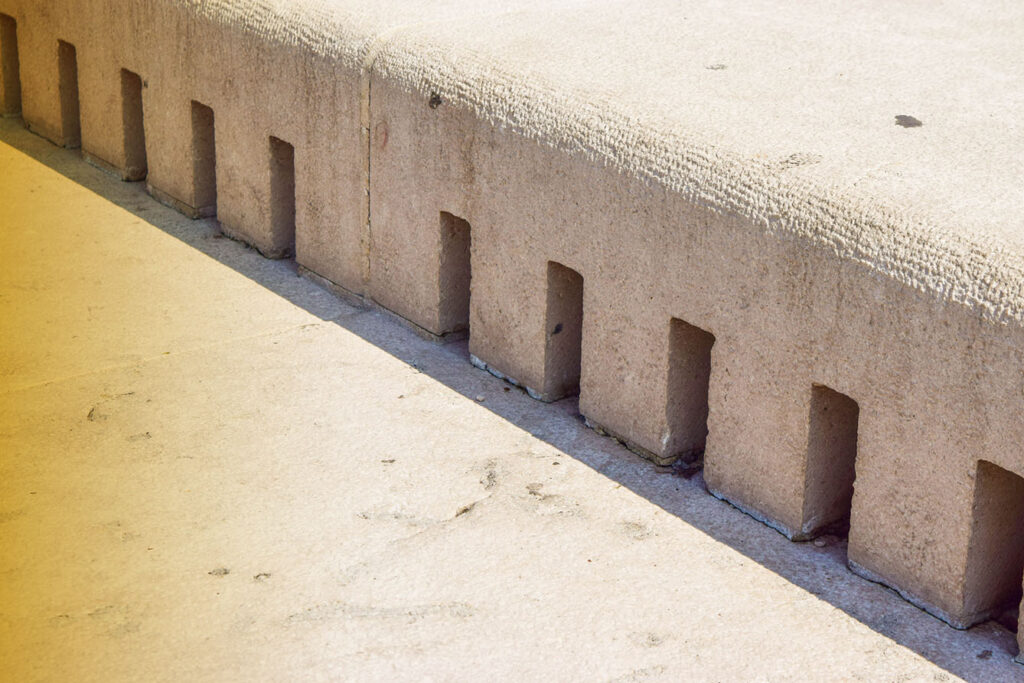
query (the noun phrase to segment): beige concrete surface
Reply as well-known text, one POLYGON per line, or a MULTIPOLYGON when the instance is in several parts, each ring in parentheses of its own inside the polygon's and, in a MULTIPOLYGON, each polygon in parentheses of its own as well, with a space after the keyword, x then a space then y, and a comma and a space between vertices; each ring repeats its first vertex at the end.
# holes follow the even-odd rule
MULTIPOLYGON (((849 518, 849 565, 960 628, 985 620, 1018 602, 1024 530, 1014 516, 987 513, 1023 507, 1024 378, 1024 262, 1020 226, 1021 11, 1013 3, 946 3, 939 12, 912 3, 826 2, 806 11, 772 0, 739 6, 708 0, 650 2, 643 12, 620 0, 469 2, 246 1, 0 0, 0 10, 16 21, 22 109, 28 126, 126 178, 145 177, 153 195, 187 213, 218 216, 223 231, 274 257, 292 254, 305 271, 356 297, 365 296, 434 335, 467 332, 474 361, 549 401, 578 390, 585 420, 658 463, 704 458, 707 487, 793 539, 808 539, 849 518)), ((10 20, 0 35, 6 101, 12 72, 10 20)))
POLYGON ((0 392, 0 635, 4 680, 329 680, 493 679, 540 680, 1008 680, 1018 675, 1012 635, 991 623, 960 633, 845 570, 844 543, 794 544, 705 493, 700 479, 663 473, 582 425, 571 401, 543 405, 469 365, 464 345, 431 345, 381 314, 350 308, 301 277, 288 262, 272 262, 219 235, 215 221, 190 221, 146 197, 140 184, 121 183, 9 122, 0 122, 0 307, 3 382, 0 392))

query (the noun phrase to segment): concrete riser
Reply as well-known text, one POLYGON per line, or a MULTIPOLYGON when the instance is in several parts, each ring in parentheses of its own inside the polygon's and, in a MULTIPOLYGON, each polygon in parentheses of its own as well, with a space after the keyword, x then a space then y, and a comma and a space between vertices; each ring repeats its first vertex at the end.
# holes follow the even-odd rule
POLYGON ((396 313, 433 336, 469 334, 470 351, 479 364, 524 386, 543 401, 579 392, 580 410, 589 421, 660 463, 703 458, 708 488, 795 539, 807 539, 849 514, 849 559, 857 571, 892 586, 916 603, 961 628, 985 617, 1020 586, 1024 514, 1024 453, 1022 329, 985 322, 968 309, 913 291, 821 246, 774 234, 768 227, 692 204, 681 195, 492 125, 429 88, 407 88, 362 67, 264 39, 172 3, 92 0, 89 12, 62 0, 0 0, 5 56, 16 24, 18 69, 2 71, 0 112, 21 112, 29 128, 59 144, 81 144, 85 156, 133 181, 144 177, 153 196, 192 216, 216 214, 225 231, 273 257, 291 255, 310 273, 396 313))

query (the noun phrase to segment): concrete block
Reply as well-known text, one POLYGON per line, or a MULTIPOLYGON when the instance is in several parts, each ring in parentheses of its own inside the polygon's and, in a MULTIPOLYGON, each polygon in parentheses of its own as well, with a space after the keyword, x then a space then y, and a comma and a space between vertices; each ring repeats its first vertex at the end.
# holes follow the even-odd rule
POLYGON ((17 23, 13 16, 5 14, 0 14, 0 115, 7 116, 15 116, 21 114, 21 93, 20 64, 17 37, 17 23))
MULTIPOLYGON (((57 41, 57 35, 61 29, 58 8, 45 3, 24 3, 13 0, 5 0, 0 12, 13 19, 17 40, 19 70, 21 114, 26 124, 31 130, 57 144, 63 144, 63 136, 60 111, 57 41)), ((5 40, 5 50, 11 49, 13 41, 5 40)), ((5 22, 8 32, 12 26, 11 22, 5 22)), ((5 79, 5 91, 9 81, 5 79)))

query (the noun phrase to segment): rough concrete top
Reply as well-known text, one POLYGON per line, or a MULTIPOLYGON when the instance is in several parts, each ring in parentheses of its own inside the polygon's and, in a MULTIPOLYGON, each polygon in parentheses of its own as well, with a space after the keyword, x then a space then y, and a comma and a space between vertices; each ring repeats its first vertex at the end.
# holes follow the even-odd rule
POLYGON ((328 55, 373 65, 377 74, 472 108, 488 119, 541 141, 651 179, 716 210, 743 215, 771 232, 805 238, 916 288, 967 305, 990 320, 1024 322, 1024 233, 1020 211, 1024 200, 1024 138, 1019 113, 1024 110, 1024 8, 1014 3, 924 3, 824 2, 814 6, 770 0, 746 3, 652 0, 639 12, 634 2, 581 0, 546 9, 547 3, 398 2, 219 0, 203 4, 201 11, 328 55), (901 127, 897 116, 920 120, 921 126, 901 127))

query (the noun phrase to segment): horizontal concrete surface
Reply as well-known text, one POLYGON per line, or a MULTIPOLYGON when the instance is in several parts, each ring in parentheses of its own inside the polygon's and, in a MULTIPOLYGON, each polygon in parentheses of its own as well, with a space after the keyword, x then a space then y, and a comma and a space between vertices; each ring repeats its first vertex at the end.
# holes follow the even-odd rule
POLYGON ((845 543, 834 537, 797 545, 705 492, 701 479, 658 469, 584 426, 571 400, 545 405, 470 365, 465 344, 434 345, 382 314, 350 307, 295 273, 294 263, 270 261, 221 235, 214 220, 191 221, 148 198, 140 184, 123 184, 26 131, 15 121, 0 121, 0 619, 0 661, 9 680, 469 680, 489 679, 684 680, 1009 680, 1020 675, 1012 634, 990 623, 960 633, 845 569, 845 543))

